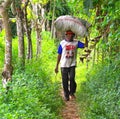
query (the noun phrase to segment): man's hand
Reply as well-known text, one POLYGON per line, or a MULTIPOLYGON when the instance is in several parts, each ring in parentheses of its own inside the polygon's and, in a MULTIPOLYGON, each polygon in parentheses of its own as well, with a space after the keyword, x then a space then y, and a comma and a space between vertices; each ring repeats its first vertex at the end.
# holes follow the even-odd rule
POLYGON ((55 68, 55 73, 58 73, 58 67, 55 68))

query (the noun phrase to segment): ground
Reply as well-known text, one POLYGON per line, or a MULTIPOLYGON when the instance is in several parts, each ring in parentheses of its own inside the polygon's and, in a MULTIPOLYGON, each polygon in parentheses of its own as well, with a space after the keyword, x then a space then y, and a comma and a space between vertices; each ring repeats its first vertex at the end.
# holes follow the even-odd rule
MULTIPOLYGON (((73 100, 65 101, 65 105, 62 110, 61 113, 61 114, 63 118, 64 119, 80 119, 79 115, 78 114, 78 109, 76 101, 76 99, 71 99, 73 100)), ((63 91, 61 91, 61 95, 64 100, 63 95, 63 91)))

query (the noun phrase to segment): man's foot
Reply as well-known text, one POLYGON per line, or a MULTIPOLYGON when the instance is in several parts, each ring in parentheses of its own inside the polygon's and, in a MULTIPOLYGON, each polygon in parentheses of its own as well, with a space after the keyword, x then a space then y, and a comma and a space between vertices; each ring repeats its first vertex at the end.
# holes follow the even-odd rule
POLYGON ((66 101, 69 101, 69 97, 64 97, 65 102, 66 101))
POLYGON ((73 99, 71 100, 76 99, 76 98, 74 94, 72 95, 70 95, 70 99, 73 99))

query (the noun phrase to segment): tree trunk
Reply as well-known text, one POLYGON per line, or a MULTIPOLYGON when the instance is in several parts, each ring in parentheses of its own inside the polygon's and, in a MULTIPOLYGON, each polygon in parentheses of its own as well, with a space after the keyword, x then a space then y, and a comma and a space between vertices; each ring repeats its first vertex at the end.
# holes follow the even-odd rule
POLYGON ((51 29, 52 37, 55 37, 55 31, 54 24, 55 12, 55 2, 57 1, 54 0, 53 12, 52 17, 52 22, 51 29))
POLYGON ((36 55, 36 60, 38 58, 41 52, 41 38, 40 33, 41 31, 38 27, 38 25, 36 25, 36 35, 37 41, 36 46, 37 44, 36 55))
POLYGON ((12 79, 12 70, 13 72, 12 63, 12 39, 11 30, 9 22, 8 11, 7 11, 12 2, 11 0, 8 0, 1 5, 4 5, 0 7, 0 15, 1 15, 3 19, 3 23, 5 31, 5 42, 6 40, 5 49, 5 55, 4 64, 4 68, 2 74, 3 87, 6 88, 7 88, 7 84, 9 80, 10 82, 12 79))
MULTIPOLYGON (((45 9, 45 13, 47 13, 49 15, 51 12, 51 2, 53 1, 50 0, 48 4, 49 5, 46 5, 45 9)), ((46 24, 45 27, 46 31, 51 31, 50 21, 48 17, 46 20, 46 24)))
POLYGON ((42 22, 41 24, 38 18, 38 14, 39 15, 38 11, 40 11, 40 6, 37 4, 33 4, 33 11, 37 18, 34 20, 34 25, 36 32, 36 58, 38 58, 41 52, 41 35, 40 34, 42 30, 42 22))
POLYGON ((18 54, 20 66, 20 69, 24 69, 25 65, 25 55, 24 42, 24 35, 23 22, 23 16, 24 16, 22 11, 21 8, 18 8, 17 11, 16 20, 17 28, 18 42, 18 54))
POLYGON ((28 41, 27 54, 27 59, 32 59, 33 55, 32 45, 31 32, 31 24, 27 22, 29 22, 27 18, 27 8, 29 1, 30 0, 28 0, 23 4, 25 4, 24 8, 23 12, 24 10, 24 16, 25 28, 26 34, 28 41))
POLYGON ((41 8, 41 15, 42 19, 41 23, 42 27, 42 31, 45 31, 45 22, 44 18, 45 14, 45 10, 42 6, 41 8))
MULTIPOLYGON (((32 59, 33 57, 33 53, 32 44, 31 33, 31 29, 27 29, 26 33, 28 41, 27 56, 27 59, 32 59)), ((28 28, 29 28, 29 27, 28 26, 28 28)))

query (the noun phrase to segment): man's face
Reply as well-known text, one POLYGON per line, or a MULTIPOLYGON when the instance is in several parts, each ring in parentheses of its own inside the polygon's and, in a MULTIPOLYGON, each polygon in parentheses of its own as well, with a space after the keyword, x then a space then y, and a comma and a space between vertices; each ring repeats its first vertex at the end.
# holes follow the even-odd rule
POLYGON ((74 34, 66 34, 66 37, 68 41, 72 41, 74 37, 74 34))

